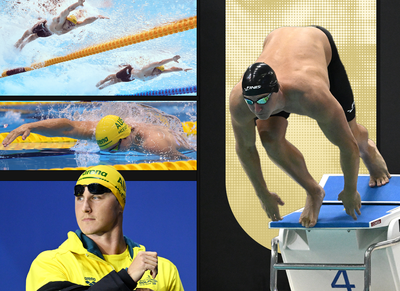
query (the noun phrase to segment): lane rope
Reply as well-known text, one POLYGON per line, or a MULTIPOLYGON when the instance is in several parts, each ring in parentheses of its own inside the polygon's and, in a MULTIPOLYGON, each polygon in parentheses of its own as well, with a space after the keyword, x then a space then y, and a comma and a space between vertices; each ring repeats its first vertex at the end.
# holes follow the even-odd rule
POLYGON ((62 57, 57 57, 41 62, 34 63, 28 67, 22 67, 3 71, 0 77, 1 78, 38 69, 60 63, 100 53, 134 44, 153 39, 177 33, 196 28, 197 26, 197 15, 192 17, 187 18, 168 24, 162 25, 146 31, 117 39, 104 43, 92 46, 75 52, 62 57))
POLYGON ((172 95, 183 94, 196 93, 197 91, 197 86, 190 86, 188 87, 178 88, 166 89, 154 91, 147 91, 134 94, 122 95, 115 95, 118 96, 157 96, 172 95))

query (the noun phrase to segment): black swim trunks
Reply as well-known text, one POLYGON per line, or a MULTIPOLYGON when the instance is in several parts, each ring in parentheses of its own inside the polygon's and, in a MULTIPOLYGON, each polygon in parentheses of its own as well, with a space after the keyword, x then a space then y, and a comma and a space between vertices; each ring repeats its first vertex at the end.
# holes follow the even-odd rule
MULTIPOLYGON (((355 107, 354 98, 351 86, 346 72, 344 66, 340 60, 337 48, 335 44, 332 36, 329 31, 322 27, 318 26, 312 26, 322 30, 328 38, 329 42, 331 46, 332 54, 332 58, 330 63, 328 66, 328 71, 330 86, 330 91, 334 97, 338 100, 344 111, 348 122, 354 119, 356 110, 355 107)), ((287 119, 290 114, 284 111, 278 113, 270 116, 281 116, 287 119)))
POLYGON ((318 26, 313 26, 324 32, 328 38, 332 51, 332 58, 330 63, 328 66, 328 71, 330 86, 330 91, 334 97, 338 100, 344 111, 348 122, 354 119, 356 112, 353 93, 347 74, 343 65, 339 57, 338 51, 332 36, 329 31, 322 27, 318 26))
POLYGON ((134 80, 135 79, 131 76, 131 72, 133 68, 130 64, 123 69, 116 73, 116 77, 120 79, 124 82, 129 82, 134 80))
POLYGON ((48 29, 46 25, 47 21, 48 20, 43 20, 34 25, 32 29, 32 33, 36 33, 39 37, 48 37, 52 35, 53 33, 48 29))

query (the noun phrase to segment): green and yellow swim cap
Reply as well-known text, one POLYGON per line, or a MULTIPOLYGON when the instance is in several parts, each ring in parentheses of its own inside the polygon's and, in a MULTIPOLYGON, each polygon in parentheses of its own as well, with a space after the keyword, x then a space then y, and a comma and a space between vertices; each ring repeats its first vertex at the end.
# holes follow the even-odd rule
POLYGON ((83 173, 82 173, 77 182, 76 185, 88 185, 93 183, 97 183, 109 188, 116 197, 123 209, 125 205, 126 201, 126 185, 125 181, 123 177, 114 167, 106 165, 98 165, 88 169, 83 173))
POLYGON ((67 17, 67 21, 68 20, 76 25, 78 21, 75 15, 70 15, 67 17))
POLYGON ((157 67, 156 68, 162 71, 166 70, 165 69, 164 65, 157 67))
POLYGON ((131 133, 131 129, 120 117, 113 115, 107 115, 101 119, 97 125, 95 134, 97 143, 101 150, 104 150, 119 142, 119 140, 127 137, 131 133))

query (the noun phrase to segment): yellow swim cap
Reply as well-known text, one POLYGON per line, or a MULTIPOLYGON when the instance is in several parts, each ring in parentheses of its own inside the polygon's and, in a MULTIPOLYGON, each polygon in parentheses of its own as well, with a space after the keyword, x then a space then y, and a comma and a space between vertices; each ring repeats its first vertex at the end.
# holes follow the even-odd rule
POLYGON ((123 177, 114 167, 106 165, 98 165, 100 166, 95 166, 88 169, 83 173, 82 173, 77 182, 76 185, 88 185, 93 183, 97 183, 109 188, 116 197, 123 209, 125 205, 126 199, 126 186, 125 181, 123 177))
POLYGON ((156 67, 158 69, 162 71, 166 70, 165 69, 163 64, 162 66, 156 67))
POLYGON ((101 119, 97 125, 95 134, 97 143, 102 151, 113 145, 119 142, 119 140, 127 137, 131 133, 131 129, 120 117, 113 115, 107 115, 101 119))
POLYGON ((67 17, 67 21, 68 20, 76 25, 78 21, 75 15, 70 15, 67 17))

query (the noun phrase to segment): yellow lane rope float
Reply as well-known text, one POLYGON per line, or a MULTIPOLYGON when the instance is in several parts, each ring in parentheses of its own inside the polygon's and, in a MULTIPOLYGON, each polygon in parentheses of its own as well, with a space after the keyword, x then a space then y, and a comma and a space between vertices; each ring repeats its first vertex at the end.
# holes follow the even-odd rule
POLYGON ((41 62, 34 63, 28 67, 22 67, 4 71, 0 77, 1 78, 33 70, 76 59, 96 54, 115 49, 145 41, 188 30, 193 29, 197 27, 197 15, 192 17, 186 18, 172 23, 156 27, 147 31, 113 40, 108 42, 92 46, 75 52, 62 57, 57 57, 41 62))
MULTIPOLYGON (((190 160, 188 161, 166 162, 144 163, 136 164, 116 165, 112 165, 118 170, 197 170, 197 160, 190 160)), ((66 168, 54 168, 48 170, 78 170, 84 171, 89 167, 68 167, 66 168)), ((40 169, 43 170, 47 170, 49 169, 40 169)))

